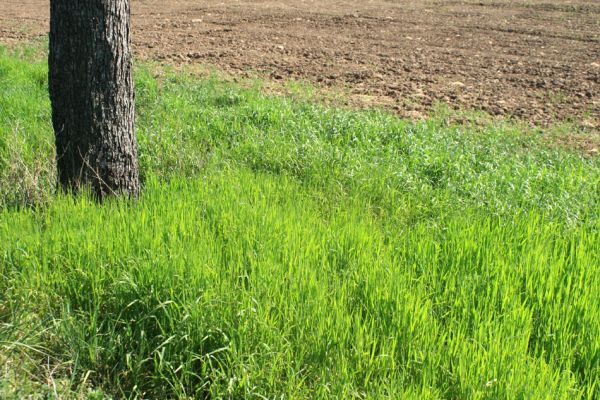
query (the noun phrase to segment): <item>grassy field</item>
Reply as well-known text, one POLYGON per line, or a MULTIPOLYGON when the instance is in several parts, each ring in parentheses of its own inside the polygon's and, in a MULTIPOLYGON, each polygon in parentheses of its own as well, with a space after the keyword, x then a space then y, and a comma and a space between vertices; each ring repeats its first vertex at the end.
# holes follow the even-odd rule
POLYGON ((144 191, 140 201, 111 200, 99 206, 88 198, 56 194, 46 65, 35 50, 0 50, 0 384, 0 398, 63 398, 402 399, 600 399, 600 161, 549 145, 544 133, 506 122, 450 124, 443 110, 423 122, 407 122, 380 111, 357 111, 329 108, 306 101, 261 95, 261 82, 242 86, 214 76, 201 78, 155 66, 138 66, 136 73, 139 142, 144 191))

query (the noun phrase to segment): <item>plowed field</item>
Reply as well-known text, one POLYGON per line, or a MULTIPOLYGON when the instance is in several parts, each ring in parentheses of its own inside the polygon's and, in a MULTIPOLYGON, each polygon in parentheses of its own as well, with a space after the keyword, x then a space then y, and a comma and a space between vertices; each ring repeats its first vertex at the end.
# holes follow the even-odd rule
MULTIPOLYGON (((494 115, 505 115, 543 125, 556 121, 570 120, 596 131, 600 128, 600 2, 593 0, 501 1, 345 0, 271 0, 255 1, 133 0, 133 41, 137 57, 164 60, 174 63, 199 63, 217 66, 234 73, 262 72, 276 80, 300 78, 322 85, 346 87, 350 93, 348 101, 355 104, 381 105, 408 116, 417 116, 428 111, 437 102, 444 102, 458 109, 482 109, 494 115)), ((48 30, 48 0, 1 0, 0 5, 0 43, 10 43, 45 35, 48 30)))

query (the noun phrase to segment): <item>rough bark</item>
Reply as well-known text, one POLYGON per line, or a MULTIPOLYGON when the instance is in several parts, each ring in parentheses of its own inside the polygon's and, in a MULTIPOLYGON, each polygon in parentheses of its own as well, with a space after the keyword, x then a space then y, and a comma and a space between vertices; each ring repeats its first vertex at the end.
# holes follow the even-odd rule
POLYGON ((110 194, 127 194, 134 197, 139 191, 139 179, 136 140, 134 126, 134 97, 130 45, 130 9, 129 0, 50 0, 49 87, 56 143, 59 186, 66 191, 77 192, 87 185, 100 199, 110 194))

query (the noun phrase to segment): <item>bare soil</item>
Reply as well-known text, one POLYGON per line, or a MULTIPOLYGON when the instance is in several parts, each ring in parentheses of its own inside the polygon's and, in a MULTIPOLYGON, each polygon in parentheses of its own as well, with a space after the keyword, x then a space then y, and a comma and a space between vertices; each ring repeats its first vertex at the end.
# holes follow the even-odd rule
MULTIPOLYGON (((447 103, 453 108, 483 110, 493 115, 507 116, 544 126, 559 121, 571 121, 596 133, 600 127, 600 3, 596 0, 466 0, 462 1, 402 0, 229 0, 132 0, 134 52, 138 58, 164 60, 170 63, 193 63, 213 65, 236 74, 263 73, 275 80, 304 79, 319 85, 347 88, 350 103, 383 106, 395 110, 401 115, 413 117, 426 113, 438 102, 447 103)), ((46 35, 48 30, 48 0, 0 0, 0 43, 11 43, 46 35)))

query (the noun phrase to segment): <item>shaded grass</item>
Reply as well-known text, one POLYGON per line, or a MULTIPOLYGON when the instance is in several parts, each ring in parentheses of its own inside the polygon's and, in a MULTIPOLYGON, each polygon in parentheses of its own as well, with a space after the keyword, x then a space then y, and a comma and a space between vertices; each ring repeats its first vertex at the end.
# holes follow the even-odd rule
POLYGON ((349 111, 273 97, 214 78, 199 79, 168 71, 157 78, 151 68, 137 68, 138 131, 144 192, 139 202, 111 201, 99 207, 85 196, 75 198, 54 194, 53 156, 44 63, 0 51, 0 274, 0 349, 8 367, 0 379, 0 395, 16 398, 32 393, 69 397, 162 398, 546 398, 551 399, 597 398, 600 354, 599 161, 543 145, 544 137, 499 122, 474 129, 445 123, 444 117, 413 124, 378 111, 349 111))

